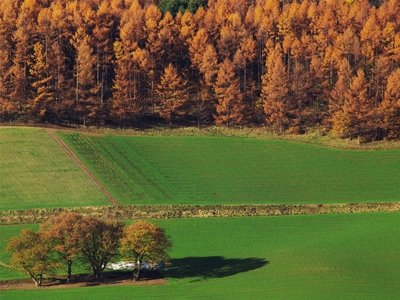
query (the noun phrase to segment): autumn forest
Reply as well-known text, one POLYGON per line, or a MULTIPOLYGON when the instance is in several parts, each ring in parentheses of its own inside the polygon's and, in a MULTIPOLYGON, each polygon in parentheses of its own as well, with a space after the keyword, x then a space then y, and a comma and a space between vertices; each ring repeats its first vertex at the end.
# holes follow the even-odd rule
POLYGON ((361 138, 365 140, 390 139, 400 138, 400 4, 397 0, 372 1, 364 0, 221 0, 198 1, 188 9, 168 10, 168 1, 134 0, 9 0, 0 2, 0 121, 6 122, 14 120, 64 124, 134 126, 153 123, 240 126, 266 126, 278 132, 302 133, 311 128, 318 128, 344 138, 361 138))

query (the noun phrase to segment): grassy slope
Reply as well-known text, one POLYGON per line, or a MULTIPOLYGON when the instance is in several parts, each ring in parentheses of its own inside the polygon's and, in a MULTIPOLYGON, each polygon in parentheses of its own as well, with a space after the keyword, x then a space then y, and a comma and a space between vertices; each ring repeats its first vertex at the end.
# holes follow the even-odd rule
POLYGON ((85 175, 48 135, 43 129, 17 128, 0 128, 0 209, 18 209, 52 207, 69 207, 87 205, 96 205, 107 204, 105 198, 85 175))
POLYGON ((373 202, 400 201, 400 187, 398 180, 400 173, 400 150, 364 151, 341 150, 313 145, 279 140, 265 140, 250 138, 196 137, 157 137, 101 136, 61 133, 62 137, 122 204, 204 204, 287 203, 293 204, 304 203, 373 202))
POLYGON ((99 287, 72 289, 2 292, 2 299, 125 299, 133 296, 143 298, 186 298, 267 299, 394 299, 400 296, 399 284, 400 279, 398 254, 400 250, 400 241, 397 237, 400 233, 400 214, 367 214, 358 215, 299 216, 260 218, 204 219, 191 219, 163 220, 157 221, 169 232, 174 244, 172 255, 180 264, 179 270, 170 276, 168 286, 126 287, 99 287), (262 260, 270 262, 264 265, 262 260))

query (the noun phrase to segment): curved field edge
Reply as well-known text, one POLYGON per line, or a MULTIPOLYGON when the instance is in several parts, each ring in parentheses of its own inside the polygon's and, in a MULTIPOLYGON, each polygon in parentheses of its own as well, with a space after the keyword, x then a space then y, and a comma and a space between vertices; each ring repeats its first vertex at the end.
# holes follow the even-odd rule
POLYGON ((315 215, 369 213, 396 212, 400 212, 400 202, 395 203, 364 203, 342 204, 296 205, 225 205, 202 206, 200 205, 195 206, 185 205, 150 205, 94 207, 64 208, 48 209, 14 210, 4 211, 0 211, 0 225, 23 224, 40 223, 57 214, 63 212, 75 212, 100 218, 109 219, 120 219, 124 220, 133 219, 166 219, 189 218, 210 218, 243 217, 278 216, 293 215, 315 215))
MULTIPOLYGON (((168 280, 168 286, 102 286, 73 289, 41 289, 26 291, 5 291, 0 294, 5 299, 125 299, 134 296, 146 299, 160 298, 177 299, 188 298, 237 299, 397 299, 400 294, 398 283, 400 279, 398 254, 400 250, 400 241, 394 237, 399 235, 400 221, 400 214, 382 213, 378 214, 274 217, 201 219, 154 220, 170 235, 173 245, 171 253, 172 266, 166 270, 165 276, 168 280)), ((5 230, 14 226, 5 226, 5 230)))
POLYGON ((356 151, 342 150, 280 140, 265 140, 249 138, 169 136, 141 136, 95 135, 76 133, 59 132, 60 136, 102 182, 113 195, 122 205, 139 204, 280 204, 330 203, 377 202, 394 202, 400 200, 400 187, 396 179, 400 174, 400 150, 374 151, 356 151))

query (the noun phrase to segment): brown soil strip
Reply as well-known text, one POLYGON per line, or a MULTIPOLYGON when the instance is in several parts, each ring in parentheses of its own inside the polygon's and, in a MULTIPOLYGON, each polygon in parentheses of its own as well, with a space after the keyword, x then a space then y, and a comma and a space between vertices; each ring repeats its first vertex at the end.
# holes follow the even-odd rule
POLYGON ((142 285, 163 285, 167 284, 167 280, 163 278, 148 278, 144 277, 138 281, 134 281, 125 274, 125 275, 102 278, 101 280, 95 280, 89 277, 73 279, 70 283, 66 283, 62 278, 56 279, 58 278, 45 279, 41 287, 35 287, 34 282, 28 279, 10 280, 0 281, 0 291, 9 290, 26 290, 41 289, 39 290, 48 289, 71 288, 89 287, 100 286, 125 286, 129 285, 133 286, 142 285))
POLYGON ((120 204, 111 194, 97 178, 88 168, 75 154, 63 140, 56 134, 54 129, 46 129, 49 135, 63 150, 80 168, 92 181, 97 187, 105 196, 108 200, 113 206, 120 206, 120 204))
POLYGON ((94 206, 74 208, 58 208, 19 210, 0 210, 0 225, 39 223, 43 222, 56 214, 67 211, 71 212, 75 212, 100 218, 117 220, 140 219, 158 219, 181 218, 234 217, 272 216, 291 215, 308 215, 331 214, 367 213, 390 212, 400 212, 400 202, 395 202, 391 203, 355 203, 333 204, 315 204, 293 205, 271 205, 267 204, 255 205, 136 205, 112 207, 113 206, 99 207, 94 206))

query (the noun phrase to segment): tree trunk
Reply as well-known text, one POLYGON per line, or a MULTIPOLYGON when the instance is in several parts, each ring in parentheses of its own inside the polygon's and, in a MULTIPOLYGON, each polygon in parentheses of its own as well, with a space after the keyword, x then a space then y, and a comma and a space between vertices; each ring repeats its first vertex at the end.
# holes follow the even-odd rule
POLYGON ((134 271, 133 274, 133 279, 134 281, 138 281, 139 279, 141 268, 141 261, 139 260, 136 261, 136 266, 134 271))
POLYGON ((79 65, 77 65, 76 74, 76 78, 75 95, 76 107, 79 107, 79 65))
POLYGON ((71 279, 72 275, 72 262, 73 261, 69 260, 67 262, 67 283, 69 283, 71 279))
POLYGON ((201 115, 200 117, 201 109, 201 100, 200 89, 199 87, 197 94, 198 94, 197 109, 197 127, 200 128, 200 121, 201 115))
POLYGON ((151 82, 151 99, 152 113, 154 116, 155 112, 155 106, 154 91, 154 80, 152 77, 151 82))
POLYGON ((30 276, 35 285, 35 287, 39 287, 39 283, 38 282, 33 275, 30 274, 30 276))
POLYGON ((41 273, 39 276, 39 278, 37 282, 37 287, 41 287, 42 286, 43 276, 41 273))
POLYGON ((97 266, 92 265, 93 277, 94 275, 96 279, 99 278, 99 273, 96 267, 97 266))

